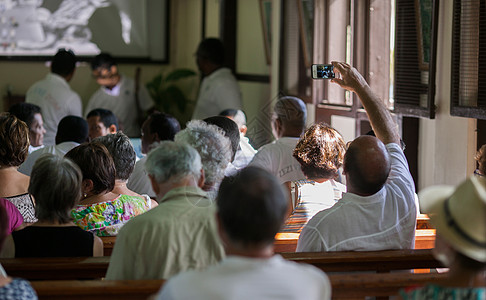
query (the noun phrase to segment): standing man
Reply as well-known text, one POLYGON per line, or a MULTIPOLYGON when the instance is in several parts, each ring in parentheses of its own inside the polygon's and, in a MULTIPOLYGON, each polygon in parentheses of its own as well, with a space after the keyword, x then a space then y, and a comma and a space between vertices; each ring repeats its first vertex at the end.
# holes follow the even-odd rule
POLYGON ((213 38, 206 38, 199 45, 196 54, 196 62, 199 69, 204 78, 201 83, 196 106, 192 118, 201 120, 210 117, 218 115, 222 111, 226 109, 242 109, 242 105, 241 92, 236 79, 229 68, 224 67, 224 48, 222 43, 219 39, 213 38))
POLYGON ((44 127, 46 131, 44 138, 44 145, 55 145, 55 138, 60 120, 66 116, 71 115, 82 117, 82 103, 78 94, 71 89, 68 83, 72 78, 74 74, 76 66, 76 58, 73 52, 69 50, 60 49, 54 57, 51 63, 51 72, 42 80, 37 82, 28 89, 26 96, 26 102, 40 106, 44 120, 44 127))
POLYGON ((85 111, 86 113, 98 108, 102 108, 112 111, 115 115, 120 125, 120 129, 129 137, 140 137, 140 131, 139 116, 150 110, 155 105, 146 88, 142 85, 138 88, 134 80, 120 74, 115 60, 109 53, 101 53, 95 57, 91 64, 92 74, 96 81, 101 86, 91 97, 85 111))

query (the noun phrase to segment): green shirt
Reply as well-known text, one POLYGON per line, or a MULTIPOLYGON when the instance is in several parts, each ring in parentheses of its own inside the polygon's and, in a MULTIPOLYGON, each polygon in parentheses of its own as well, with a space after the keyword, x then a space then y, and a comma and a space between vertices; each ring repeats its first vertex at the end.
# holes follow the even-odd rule
POLYGON ((201 269, 218 262, 224 257, 224 251, 218 235, 215 216, 216 208, 205 192, 195 187, 181 187, 169 191, 163 198, 158 206, 147 212, 130 220, 120 231, 111 257, 106 279, 111 280, 150 279, 166 279, 182 271, 193 269, 201 269))

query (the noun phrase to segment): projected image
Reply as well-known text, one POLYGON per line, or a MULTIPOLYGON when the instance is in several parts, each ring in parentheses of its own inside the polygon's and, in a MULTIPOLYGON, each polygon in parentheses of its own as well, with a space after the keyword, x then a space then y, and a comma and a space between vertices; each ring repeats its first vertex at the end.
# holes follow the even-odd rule
MULTIPOLYGON (((158 20, 166 18, 164 1, 150 0, 43 0, 0 0, 0 55, 13 56, 47 56, 55 54, 58 48, 68 48, 73 50, 77 55, 92 56, 104 51, 123 57, 152 57, 157 50, 148 44, 149 31, 148 27, 151 11, 159 9, 158 20)), ((157 37, 165 40, 164 32, 157 37)), ((158 28, 161 32, 165 28, 158 28)), ((159 52, 157 59, 161 59, 159 52)))

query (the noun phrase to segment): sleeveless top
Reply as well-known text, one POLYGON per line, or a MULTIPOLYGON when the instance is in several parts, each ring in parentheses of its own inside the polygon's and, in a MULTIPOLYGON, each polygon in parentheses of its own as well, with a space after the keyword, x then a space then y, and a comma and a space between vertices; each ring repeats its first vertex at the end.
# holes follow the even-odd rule
POLYGON ((35 211, 34 204, 30 195, 30 194, 27 193, 19 195, 10 197, 3 197, 8 200, 15 205, 21 214, 24 220, 24 222, 29 223, 33 223, 38 221, 35 215, 35 211))
POLYGON ((0 300, 16 300, 20 299, 25 300, 36 300, 38 299, 37 295, 32 287, 29 282, 23 279, 14 278, 11 282, 4 286, 0 288, 0 300))
POLYGON ((93 256, 93 251, 94 235, 75 226, 68 226, 64 227, 58 226, 49 227, 31 225, 21 230, 12 232, 12 236, 15 244, 15 257, 66 257, 93 256))
POLYGON ((140 197, 124 195, 119 195, 118 197, 110 201, 109 201, 86 205, 77 205, 71 212, 71 216, 74 220, 75 224, 84 230, 92 232, 98 236, 116 236, 123 225, 129 221, 130 219, 147 211, 151 208, 151 201, 149 197, 140 197))

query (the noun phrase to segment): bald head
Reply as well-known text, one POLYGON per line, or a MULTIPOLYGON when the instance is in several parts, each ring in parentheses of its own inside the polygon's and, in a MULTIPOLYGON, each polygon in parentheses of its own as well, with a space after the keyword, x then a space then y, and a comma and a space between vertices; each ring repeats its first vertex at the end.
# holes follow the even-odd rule
POLYGON ((374 194, 382 188, 386 181, 391 168, 390 158, 385 146, 378 138, 371 136, 360 136, 351 143, 348 148, 344 158, 344 170, 348 185, 348 191, 360 195, 365 196, 374 194))
POLYGON ((305 129, 305 125, 307 114, 305 103, 300 99, 296 97, 286 96, 279 99, 274 108, 274 111, 277 118, 276 122, 276 130, 279 136, 299 137, 303 133, 305 129))

